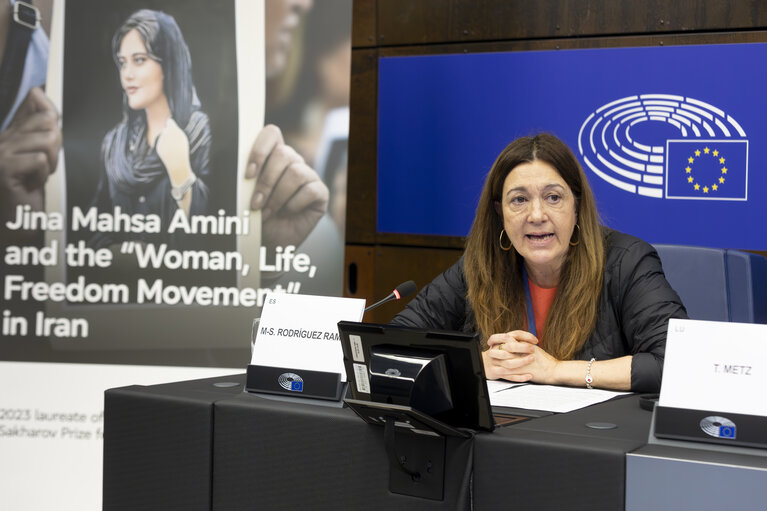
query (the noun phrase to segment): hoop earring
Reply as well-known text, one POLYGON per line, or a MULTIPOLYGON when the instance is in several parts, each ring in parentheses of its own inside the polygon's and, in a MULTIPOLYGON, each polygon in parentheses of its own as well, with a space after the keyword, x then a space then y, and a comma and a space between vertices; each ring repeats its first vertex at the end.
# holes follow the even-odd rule
POLYGON ((502 242, 503 235, 506 234, 504 229, 502 229, 500 233, 499 240, 499 244, 500 248, 504 251, 509 251, 512 247, 512 243, 510 239, 507 234, 507 240, 508 238, 509 242, 508 246, 504 246, 502 242))
MULTIPOLYGON (((579 239, 575 242, 570 241, 569 244, 571 246, 576 246, 580 243, 580 239, 579 239)), ((580 238, 580 228, 578 224, 576 222, 575 227, 576 227, 580 238)))

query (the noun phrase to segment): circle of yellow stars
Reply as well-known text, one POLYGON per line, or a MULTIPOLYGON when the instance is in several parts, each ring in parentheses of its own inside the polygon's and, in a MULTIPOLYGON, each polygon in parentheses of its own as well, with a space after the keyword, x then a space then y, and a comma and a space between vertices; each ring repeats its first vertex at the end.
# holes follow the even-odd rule
POLYGON ((707 145, 702 150, 698 149, 694 150, 694 155, 688 157, 687 161, 688 163, 685 168, 685 172, 687 176, 687 182, 691 184, 695 191, 701 191, 705 194, 712 192, 716 192, 725 182, 728 170, 725 165, 726 161, 725 157, 716 149, 711 150, 707 145), (715 159, 721 167, 720 172, 720 177, 712 184, 702 186, 694 177, 692 171, 692 167, 696 159, 707 155, 715 159))

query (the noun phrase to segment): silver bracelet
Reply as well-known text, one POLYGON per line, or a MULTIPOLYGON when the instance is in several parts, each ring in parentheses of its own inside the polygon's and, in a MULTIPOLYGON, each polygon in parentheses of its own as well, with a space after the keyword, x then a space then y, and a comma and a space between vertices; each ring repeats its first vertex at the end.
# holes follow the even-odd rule
POLYGON ((588 389, 592 389, 593 378, 591 375, 591 368, 593 363, 596 359, 595 358, 591 358, 589 362, 588 362, 586 375, 585 380, 587 390, 588 389))
POLYGON ((171 197, 178 202, 182 200, 184 196, 187 192, 192 186, 196 180, 196 176, 193 172, 182 184, 177 187, 175 186, 171 186, 171 197))

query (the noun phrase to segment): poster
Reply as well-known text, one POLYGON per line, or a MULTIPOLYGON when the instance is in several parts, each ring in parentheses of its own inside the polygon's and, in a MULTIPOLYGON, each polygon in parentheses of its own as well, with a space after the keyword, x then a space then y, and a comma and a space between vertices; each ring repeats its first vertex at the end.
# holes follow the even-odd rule
POLYGON ((268 292, 342 295, 351 2, 319 6, 303 3, 182 0, 123 0, 107 4, 93 0, 54 2, 58 25, 51 25, 49 52, 35 63, 46 70, 44 106, 59 115, 58 129, 39 134, 59 141, 36 149, 49 165, 24 177, 19 193, 4 210, 1 229, 3 257, 1 359, 241 367, 247 364, 250 326, 268 292))

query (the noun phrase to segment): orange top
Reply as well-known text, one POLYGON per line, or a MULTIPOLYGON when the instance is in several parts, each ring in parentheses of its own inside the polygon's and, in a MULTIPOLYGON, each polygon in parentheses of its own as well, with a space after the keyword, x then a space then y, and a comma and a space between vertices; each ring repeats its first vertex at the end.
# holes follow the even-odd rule
POLYGON ((556 293, 557 288, 542 288, 536 285, 529 279, 528 280, 534 316, 537 334, 539 342, 538 346, 542 348, 544 343, 543 334, 547 316, 556 293))

